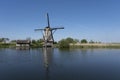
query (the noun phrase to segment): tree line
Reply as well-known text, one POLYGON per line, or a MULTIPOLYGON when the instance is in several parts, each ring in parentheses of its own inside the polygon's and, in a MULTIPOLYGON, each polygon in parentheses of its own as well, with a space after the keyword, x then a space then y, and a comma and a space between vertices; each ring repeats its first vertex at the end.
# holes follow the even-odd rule
MULTIPOLYGON (((69 48, 70 46, 69 45, 70 43, 74 44, 79 43, 97 43, 92 40, 91 41, 87 41, 87 39, 83 39, 79 40, 80 39, 74 39, 70 37, 68 37, 64 39, 59 40, 61 41, 55 42, 54 41, 54 45, 57 47, 62 48, 69 48)), ((34 48, 37 48, 42 47, 43 43, 44 43, 43 40, 43 39, 34 40, 36 39, 31 40, 29 37, 29 39, 31 42, 30 46, 34 48)), ((12 44, 13 46, 13 43, 15 47, 15 45, 17 40, 11 40, 9 43, 5 43, 11 39, 7 38, 0 38, 0 44, 1 46, 7 44, 7 46, 12 44)), ((26 38, 26 40, 27 40, 27 39, 26 38)), ((99 41, 99 43, 100 43, 100 42, 99 41)))

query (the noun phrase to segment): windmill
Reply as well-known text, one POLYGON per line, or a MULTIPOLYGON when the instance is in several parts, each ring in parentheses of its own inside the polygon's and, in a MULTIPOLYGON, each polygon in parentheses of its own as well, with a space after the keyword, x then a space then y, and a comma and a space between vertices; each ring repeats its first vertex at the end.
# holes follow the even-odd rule
POLYGON ((60 29, 64 29, 64 27, 51 28, 50 25, 48 12, 47 15, 47 23, 48 23, 47 27, 46 27, 43 29, 35 29, 35 31, 41 31, 43 35, 43 39, 44 43, 43 46, 46 47, 52 47, 54 43, 54 41, 53 34, 54 34, 56 30, 60 29))

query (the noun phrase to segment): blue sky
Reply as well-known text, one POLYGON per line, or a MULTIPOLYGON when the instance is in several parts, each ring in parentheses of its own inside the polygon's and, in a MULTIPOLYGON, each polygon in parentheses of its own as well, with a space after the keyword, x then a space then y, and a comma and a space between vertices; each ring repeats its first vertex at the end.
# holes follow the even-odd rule
POLYGON ((35 32, 34 29, 39 28, 43 28, 47 26, 46 18, 46 14, 48 11, 50 18, 51 27, 65 27, 65 29, 63 30, 58 30, 54 35, 55 40, 58 41, 63 38, 70 37, 80 39, 80 40, 86 38, 84 39, 91 40, 105 42, 120 42, 120 0, 0 0, 0 37, 6 37, 11 39, 25 39, 29 37, 30 37, 33 39, 37 39, 42 38, 42 36, 41 32, 35 32))

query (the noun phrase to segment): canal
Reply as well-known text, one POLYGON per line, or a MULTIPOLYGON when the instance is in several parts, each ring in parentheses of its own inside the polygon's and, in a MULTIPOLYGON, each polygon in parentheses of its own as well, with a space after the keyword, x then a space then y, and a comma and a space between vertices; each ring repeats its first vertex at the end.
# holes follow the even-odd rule
POLYGON ((56 48, 52 49, 48 48, 48 49, 37 48, 39 49, 22 50, 10 49, 0 49, 0 80, 120 80, 120 49, 67 49, 61 50, 56 48))

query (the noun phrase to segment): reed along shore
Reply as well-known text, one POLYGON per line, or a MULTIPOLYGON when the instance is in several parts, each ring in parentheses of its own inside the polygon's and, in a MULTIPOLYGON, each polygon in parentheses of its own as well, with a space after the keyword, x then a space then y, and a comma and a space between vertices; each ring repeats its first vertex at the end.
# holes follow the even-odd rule
POLYGON ((71 43, 69 44, 70 48, 120 48, 120 43, 77 43, 75 44, 71 43))

